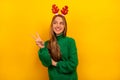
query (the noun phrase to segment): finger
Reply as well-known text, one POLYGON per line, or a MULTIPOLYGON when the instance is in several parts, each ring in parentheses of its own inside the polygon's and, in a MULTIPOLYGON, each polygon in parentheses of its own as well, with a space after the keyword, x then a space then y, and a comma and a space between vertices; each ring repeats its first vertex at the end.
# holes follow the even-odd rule
POLYGON ((45 45, 36 44, 38 47, 43 48, 44 46, 45 45))
POLYGON ((35 40, 38 38, 34 35, 32 35, 32 38, 35 40))
POLYGON ((37 38, 39 38, 41 41, 41 39, 38 32, 36 32, 37 38))
POLYGON ((43 46, 44 44, 44 42, 42 41, 36 41, 36 44, 39 44, 43 46))

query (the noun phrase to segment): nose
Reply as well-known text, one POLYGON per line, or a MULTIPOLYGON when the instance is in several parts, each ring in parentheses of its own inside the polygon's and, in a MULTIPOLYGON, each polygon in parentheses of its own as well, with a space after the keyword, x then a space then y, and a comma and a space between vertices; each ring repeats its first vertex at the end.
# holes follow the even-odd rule
POLYGON ((56 27, 60 27, 60 24, 58 22, 56 27))

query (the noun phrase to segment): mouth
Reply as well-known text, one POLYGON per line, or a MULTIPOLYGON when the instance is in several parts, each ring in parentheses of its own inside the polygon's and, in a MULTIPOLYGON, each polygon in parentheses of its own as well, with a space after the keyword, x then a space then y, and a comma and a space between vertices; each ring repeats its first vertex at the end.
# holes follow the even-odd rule
POLYGON ((55 28, 56 31, 61 31, 61 28, 55 28))

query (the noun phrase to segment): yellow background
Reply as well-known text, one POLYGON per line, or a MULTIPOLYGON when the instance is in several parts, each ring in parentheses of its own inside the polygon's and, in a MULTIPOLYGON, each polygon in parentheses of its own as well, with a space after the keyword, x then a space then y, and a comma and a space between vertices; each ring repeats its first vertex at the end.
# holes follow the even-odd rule
POLYGON ((66 17, 68 24, 68 36, 69 36, 73 37, 76 41, 77 46, 78 50, 79 64, 77 69, 78 73, 79 80, 120 80, 120 1, 118 0, 0 0, 0 80, 48 80, 47 68, 43 67, 43 66, 40 61, 37 54, 38 48, 35 43, 32 37, 32 35, 38 32, 43 40, 47 40, 49 37, 49 28, 51 20, 51 19, 53 15, 51 11, 51 5, 55 3, 57 4, 59 8, 61 8, 65 5, 69 5, 69 13, 66 17))

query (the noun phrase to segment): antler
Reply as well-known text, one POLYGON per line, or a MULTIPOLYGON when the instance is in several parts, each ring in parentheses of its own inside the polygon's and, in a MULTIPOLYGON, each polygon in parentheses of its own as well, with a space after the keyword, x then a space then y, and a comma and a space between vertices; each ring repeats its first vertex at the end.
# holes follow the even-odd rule
POLYGON ((65 15, 68 13, 68 6, 64 6, 61 11, 62 14, 65 15))
POLYGON ((53 4, 52 7, 52 11, 54 14, 58 13, 59 9, 57 5, 56 7, 56 4, 53 4))

